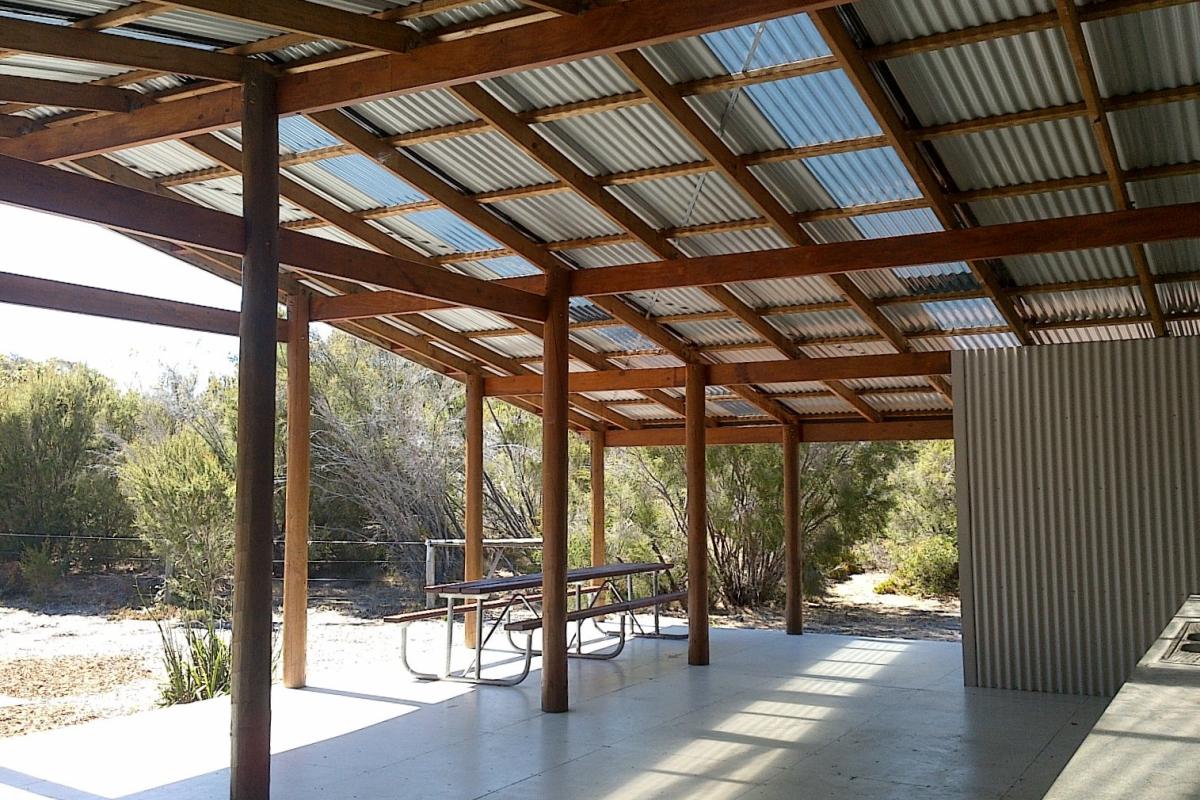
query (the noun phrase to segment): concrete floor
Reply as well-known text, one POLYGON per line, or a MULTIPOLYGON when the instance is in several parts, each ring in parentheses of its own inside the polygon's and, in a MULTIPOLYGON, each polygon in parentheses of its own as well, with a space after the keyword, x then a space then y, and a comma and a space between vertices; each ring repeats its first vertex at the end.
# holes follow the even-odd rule
MULTIPOLYGON (((1105 706, 1102 700, 961 688, 960 646, 951 643, 872 639, 812 634, 794 638, 772 631, 713 629, 711 666, 688 669, 684 641, 633 640, 618 659, 608 662, 571 662, 571 713, 556 716, 540 714, 538 673, 514 690, 411 682, 394 666, 394 653, 365 653, 357 672, 311 676, 312 689, 275 691, 273 793, 275 798, 423 798, 522 800, 571 798, 897 798, 1040 798, 1105 706)), ((36 798, 174 800, 227 797, 228 702, 219 700, 134 715, 0 742, 0 798, 36 798)))

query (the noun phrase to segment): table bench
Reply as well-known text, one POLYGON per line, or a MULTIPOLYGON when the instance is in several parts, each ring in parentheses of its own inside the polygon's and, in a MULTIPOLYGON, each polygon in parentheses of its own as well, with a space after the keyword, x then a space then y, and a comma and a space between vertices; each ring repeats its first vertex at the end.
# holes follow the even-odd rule
MULTIPOLYGON (((540 653, 533 648, 533 633, 541 628, 542 574, 537 573, 427 586, 425 591, 447 600, 446 609, 431 609, 384 617, 385 621, 402 625, 401 663, 409 673, 421 680, 449 680, 476 684, 513 686, 521 682, 529 673, 533 656, 540 653), (439 674, 418 671, 411 666, 408 657, 408 627, 412 622, 441 618, 446 622, 445 664, 439 674), (493 635, 503 625, 512 648, 523 657, 523 667, 518 675, 508 678, 485 678, 482 674, 482 651, 493 635), (470 665, 457 672, 451 669, 454 619, 469 612, 475 613, 475 657, 470 665), (519 646, 512 638, 514 632, 528 634, 525 643, 519 646), (485 616, 488 611, 498 612, 485 633, 485 616), (518 622, 512 615, 521 611, 528 612, 532 618, 518 622), (455 600, 469 601, 456 604, 455 600)), ((674 565, 658 563, 635 563, 602 565, 569 570, 567 574, 568 592, 575 597, 576 609, 569 612, 568 621, 577 623, 576 635, 568 645, 576 650, 568 656, 582 658, 613 658, 624 648, 626 616, 632 620, 633 628, 641 631, 640 635, 664 638, 686 638, 678 635, 662 634, 659 630, 659 612, 663 604, 683 599, 685 592, 658 593, 658 575, 674 565), (614 614, 620 614, 620 630, 615 635, 595 625, 606 637, 618 640, 614 650, 583 653, 582 621, 614 614), (653 591, 649 597, 634 598, 634 578, 638 575, 651 575, 653 591), (643 630, 633 614, 636 609, 654 607, 654 633, 643 630), (598 603, 606 594, 616 598, 616 602, 598 603), (623 593, 614 581, 623 577, 625 585, 623 593), (591 602, 584 607, 584 598, 591 596, 591 602)))

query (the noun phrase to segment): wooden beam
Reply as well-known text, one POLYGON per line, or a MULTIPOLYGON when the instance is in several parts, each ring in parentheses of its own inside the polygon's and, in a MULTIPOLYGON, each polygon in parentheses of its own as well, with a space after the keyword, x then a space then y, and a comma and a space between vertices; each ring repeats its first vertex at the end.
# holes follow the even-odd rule
MULTIPOLYGON (((0 272, 0 302, 94 316, 225 335, 239 335, 239 312, 50 280, 0 272)), ((281 330, 277 336, 281 341, 285 338, 281 330)))
MULTIPOLYGON (((1077 80, 1082 92, 1115 205, 1118 210, 1125 210, 1133 207, 1100 89, 1083 29, 1079 10, 1073 0, 1056 0, 1057 13, 1073 63, 1077 80)), ((1145 248, 1140 244, 1133 244, 1128 248, 1139 282, 1139 290, 1156 336, 1166 336, 1168 332, 1165 318, 1155 287, 1145 248)))
POLYGON ((785 629, 788 635, 798 635, 803 633, 804 590, 804 568, 803 535, 800 516, 799 429, 795 426, 786 426, 783 431, 782 462, 782 480, 785 551, 785 629))
POLYGON ((283 683, 288 689, 306 686, 309 522, 311 412, 308 293, 288 296, 287 339, 287 391, 285 529, 283 580, 283 683))
POLYGON ((733 255, 694 258, 681 262, 657 262, 582 270, 572 274, 572 294, 578 297, 726 283, 735 275, 739 282, 941 263, 1089 249, 1200 237, 1200 204, 1181 205, 1104 213, 868 240, 817 245, 733 255))
MULTIPOLYGON (((950 358, 947 352, 912 352, 897 354, 711 364, 707 368, 707 382, 713 386, 737 386, 767 383, 812 382, 891 377, 946 375, 950 373, 950 358)), ((571 392, 595 392, 674 388, 681 388, 686 386, 686 367, 572 372, 568 379, 571 392)), ((485 393, 490 396, 535 395, 541 393, 542 375, 532 374, 510 377, 490 377, 485 380, 485 393)))
MULTIPOLYGON (((947 199, 941 182, 919 149, 917 142, 907 129, 882 81, 851 38, 836 9, 828 9, 813 15, 812 20, 871 112, 899 158, 915 181, 923 196, 929 199, 934 213, 941 225, 947 229, 965 227, 967 222, 974 222, 973 217, 961 216, 947 199)), ((1033 343, 1024 321, 1009 298, 1005 295, 994 265, 978 259, 968 259, 967 263, 975 278, 1022 345, 1033 343)), ((949 397, 948 386, 935 383, 936 387, 949 397)), ((841 281, 850 285, 851 279, 842 277, 841 281)))
POLYGON ((239 57, 211 52, 196 48, 172 45, 62 26, 42 24, 9 18, 0 18, 0 49, 144 69, 227 82, 241 81, 245 61, 239 57))
MULTIPOLYGON (((280 111, 285 114, 315 112, 369 100, 483 80, 515 72, 589 58, 837 4, 840 0, 744 0, 735 4, 720 0, 630 0, 575 16, 565 16, 526 27, 518 38, 507 30, 429 45, 403 55, 393 55, 287 76, 280 83, 280 111)), ((54 136, 30 135, 19 144, 4 142, 0 151, 38 162, 58 161, 236 126, 240 119, 237 88, 142 108, 117 128, 107 119, 81 121, 55 128, 54 136)))
MULTIPOLYGON (((0 184, 0 202, 94 223, 124 231, 231 254, 241 254, 243 221, 236 216, 51 168, 0 155, 0 167, 8 179, 0 184)), ((420 264, 282 229, 279 234, 281 260, 295 269, 396 289, 411 294, 496 311, 520 318, 540 319, 544 314, 545 298, 420 264)))
POLYGON ((599 566, 607 563, 606 546, 605 479, 605 429, 591 432, 589 439, 590 449, 590 519, 591 523, 590 558, 592 566, 599 566))
MULTIPOLYGON (((800 441, 807 442, 912 441, 954 438, 952 420, 948 417, 923 419, 891 419, 878 423, 854 421, 804 421, 799 424, 800 441)), ((605 441, 607 447, 641 447, 684 446, 686 441, 685 426, 661 426, 629 431, 621 430, 606 431, 605 441)), ((707 429, 706 441, 709 446, 743 444, 781 444, 785 425, 731 425, 707 429)))
POLYGON ((272 657, 272 590, 276 345, 275 338, 279 267, 278 132, 274 80, 265 68, 251 68, 246 72, 243 145, 245 157, 243 201, 244 235, 242 277, 243 292, 238 383, 232 654, 230 800, 251 800, 269 797, 272 657))
POLYGON ((709 665, 708 564, 706 490, 707 472, 706 468, 705 383, 705 367, 690 364, 686 369, 686 484, 687 552, 688 663, 691 667, 709 665))
MULTIPOLYGON (((483 577, 484 560, 483 543, 484 457, 484 408, 483 377, 478 374, 468 375, 466 382, 465 406, 464 535, 464 581, 476 580, 483 577)), ((470 648, 475 647, 477 636, 475 613, 467 613, 464 623, 464 644, 470 648)))
POLYGON ((57 106, 79 109, 115 112, 129 112, 150 102, 146 96, 136 91, 105 86, 13 76, 0 76, 0 101, 23 103, 34 105, 57 106))
POLYGON ((305 34, 317 39, 330 39, 364 47, 369 49, 397 53, 406 53, 421 41, 421 35, 411 28, 375 19, 368 15, 355 13, 302 0, 199 0, 169 0, 170 5, 281 30, 305 34))
POLYGON ((569 477, 567 429, 569 297, 564 273, 551 273, 548 277, 547 296, 549 303, 543 341, 544 351, 545 391, 543 395, 543 487, 542 543, 543 598, 542 693, 541 707, 544 712, 556 713, 568 710, 567 622, 568 495, 569 477))
POLYGON ((584 8, 584 4, 582 0, 522 0, 523 5, 535 8, 546 10, 565 15, 572 15, 581 13, 584 8))
POLYGON ((44 127, 38 121, 24 117, 2 114, 0 117, 0 138, 17 137, 23 136, 44 127))

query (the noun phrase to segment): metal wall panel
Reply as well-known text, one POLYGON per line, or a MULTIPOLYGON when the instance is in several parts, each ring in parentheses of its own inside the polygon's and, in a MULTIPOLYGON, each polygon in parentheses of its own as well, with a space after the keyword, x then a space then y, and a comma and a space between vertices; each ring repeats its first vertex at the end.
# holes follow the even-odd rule
POLYGON ((1200 338, 1097 343, 954 353, 959 526, 962 563, 965 678, 971 686, 1096 695, 1112 695, 1187 594, 1200 591, 1200 338))

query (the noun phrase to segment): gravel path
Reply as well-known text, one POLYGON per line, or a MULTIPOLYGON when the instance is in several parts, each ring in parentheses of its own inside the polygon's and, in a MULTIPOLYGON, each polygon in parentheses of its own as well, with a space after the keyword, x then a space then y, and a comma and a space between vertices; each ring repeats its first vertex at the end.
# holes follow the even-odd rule
MULTIPOLYGON (((25 609, 0 607, 0 640, 5 644, 0 659, 0 737, 19 735, 99 718, 145 711, 157 706, 162 675, 160 636, 155 622, 120 613, 105 616, 111 609, 88 610, 75 603, 54 610, 64 613, 42 613, 25 609)), ((823 601, 806 606, 806 626, 813 631, 899 638, 954 640, 960 639, 958 600, 921 599, 873 593, 873 587, 882 574, 859 575, 835 587, 823 601)), ((400 640, 400 627, 357 615, 345 607, 311 609, 309 618, 310 672, 328 674, 369 658, 395 662, 400 640)), ((442 647, 441 622, 426 622, 410 627, 410 643, 415 653, 442 647)), ((779 627, 779 614, 763 613, 712 616, 712 624, 745 627, 779 627)))

